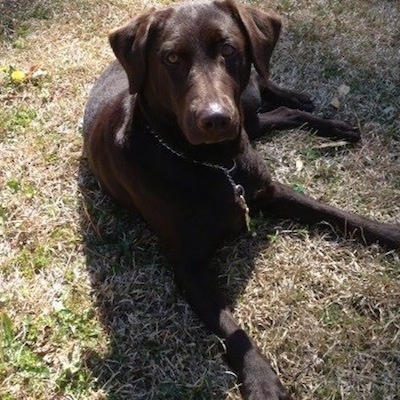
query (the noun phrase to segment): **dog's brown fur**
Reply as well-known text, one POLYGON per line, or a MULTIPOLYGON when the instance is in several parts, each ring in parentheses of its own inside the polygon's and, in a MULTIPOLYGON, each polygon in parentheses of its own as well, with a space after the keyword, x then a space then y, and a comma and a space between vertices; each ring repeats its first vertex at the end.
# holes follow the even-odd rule
POLYGON ((269 59, 278 38, 281 24, 279 18, 249 6, 238 5, 228 0, 201 3, 188 3, 145 12, 123 27, 110 34, 110 42, 118 60, 112 64, 95 84, 86 108, 84 126, 86 153, 93 171, 109 195, 122 205, 142 215, 158 235, 164 251, 174 270, 177 283, 196 312, 209 328, 225 339, 227 361, 239 377, 243 396, 248 399, 287 399, 291 398, 265 359, 247 335, 235 322, 216 285, 216 276, 206 267, 214 250, 223 238, 245 231, 248 206, 251 211, 261 210, 278 217, 298 219, 306 223, 328 222, 344 232, 351 232, 367 243, 379 242, 391 248, 400 248, 400 227, 371 221, 316 201, 272 180, 261 159, 248 142, 271 128, 280 129, 306 125, 316 130, 317 134, 354 141, 359 140, 359 132, 348 124, 337 120, 325 120, 312 115, 313 106, 308 96, 280 89, 269 80, 269 59))

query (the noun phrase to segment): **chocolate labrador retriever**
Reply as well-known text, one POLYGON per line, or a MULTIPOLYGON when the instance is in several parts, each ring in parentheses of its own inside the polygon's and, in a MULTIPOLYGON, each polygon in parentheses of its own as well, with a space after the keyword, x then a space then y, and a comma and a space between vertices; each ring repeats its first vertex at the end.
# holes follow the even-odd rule
POLYGON ((249 229, 249 211, 260 210, 279 218, 291 218, 310 224, 325 221, 343 232, 357 236, 366 244, 378 242, 390 248, 400 248, 400 226, 375 222, 319 202, 273 180, 260 157, 251 146, 249 140, 271 129, 282 129, 305 125, 315 130, 317 134, 354 141, 360 140, 358 130, 344 122, 319 118, 311 114, 313 106, 308 96, 281 89, 269 80, 269 61, 280 32, 281 23, 279 18, 253 7, 236 4, 231 0, 191 2, 143 12, 126 25, 112 32, 109 39, 117 60, 110 65, 93 87, 86 109, 84 121, 85 151, 92 169, 104 189, 116 202, 141 215, 158 235, 161 246, 173 268, 177 284, 195 311, 208 328, 222 337, 225 341, 227 361, 238 377, 243 397, 247 399, 291 399, 270 365, 249 337, 236 323, 216 284, 217 278, 207 264, 221 240, 249 229))

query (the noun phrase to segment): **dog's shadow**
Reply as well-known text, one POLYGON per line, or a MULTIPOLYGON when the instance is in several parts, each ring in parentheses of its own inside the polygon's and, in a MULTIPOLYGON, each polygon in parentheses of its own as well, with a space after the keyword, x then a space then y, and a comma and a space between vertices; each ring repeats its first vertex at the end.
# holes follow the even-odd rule
MULTIPOLYGON (((156 238, 142 220, 116 206, 104 194, 89 170, 86 159, 82 157, 79 170, 80 214, 87 268, 90 276, 96 307, 109 342, 106 356, 90 353, 87 363, 98 383, 110 399, 223 399, 225 393, 234 387, 236 380, 222 360, 222 346, 218 338, 210 334, 194 314, 173 283, 173 273, 159 251, 156 238)), ((246 237, 240 238, 233 244, 222 247, 213 266, 221 265, 221 287, 233 305, 243 289, 253 269, 253 259, 260 246, 267 246, 267 240, 246 237)))

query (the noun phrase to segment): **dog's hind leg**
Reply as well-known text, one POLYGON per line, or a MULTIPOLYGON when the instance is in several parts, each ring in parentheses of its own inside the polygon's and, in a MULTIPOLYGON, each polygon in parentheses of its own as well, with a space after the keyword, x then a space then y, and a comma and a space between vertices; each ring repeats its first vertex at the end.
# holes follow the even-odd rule
POLYGON ((258 114, 251 119, 245 122, 246 130, 251 140, 259 137, 264 133, 273 130, 282 130, 303 127, 314 130, 318 136, 344 140, 353 143, 358 142, 361 138, 359 129, 343 121, 331 119, 325 119, 314 115, 308 112, 282 106, 274 110, 258 114))
POLYGON ((373 221, 363 217, 320 202, 306 195, 297 192, 288 186, 274 182, 272 191, 270 186, 267 193, 259 192, 255 200, 250 206, 260 210, 264 210, 270 214, 279 218, 292 219, 308 224, 315 224, 320 222, 324 222, 339 230, 346 236, 355 237, 368 245, 377 242, 391 249, 400 249, 400 224, 392 224, 373 221))
POLYGON ((277 108, 283 106, 290 108, 309 112, 313 112, 315 108, 310 96, 307 94, 286 89, 279 86, 270 80, 265 83, 259 79, 258 82, 262 104, 263 111, 269 111, 277 108))

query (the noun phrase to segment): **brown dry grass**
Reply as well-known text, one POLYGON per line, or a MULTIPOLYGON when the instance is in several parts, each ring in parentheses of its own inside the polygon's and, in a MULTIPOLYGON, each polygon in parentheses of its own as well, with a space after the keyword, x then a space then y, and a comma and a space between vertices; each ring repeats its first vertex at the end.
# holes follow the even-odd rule
MULTIPOLYGON (((137 1, 1 1, 0 6, 0 66, 12 66, 27 73, 33 68, 46 73, 20 85, 13 84, 7 73, 0 73, 0 259, 1 265, 0 288, 0 399, 238 399, 235 381, 222 362, 218 338, 209 336, 174 287, 154 237, 143 224, 116 208, 102 195, 81 158, 80 120, 90 86, 112 57, 105 38, 108 31, 151 3, 137 1)), ((221 279, 234 303, 236 317, 255 339, 298 399, 399 399, 400 387, 400 255, 375 246, 366 248, 322 230, 310 230, 297 225, 255 218, 256 238, 243 238, 221 249, 214 264, 222 269, 221 279)), ((392 1, 343 1, 271 0, 267 6, 283 15, 286 27, 274 58, 273 71, 276 82, 312 93, 322 114, 339 116, 359 123, 363 130, 364 142, 355 148, 317 149, 323 141, 297 129, 256 143, 277 178, 334 204, 384 221, 400 221, 400 104, 399 3, 392 1), (351 87, 347 96, 336 93, 342 84, 351 87), (339 111, 329 105, 334 96, 340 99, 339 111)))

